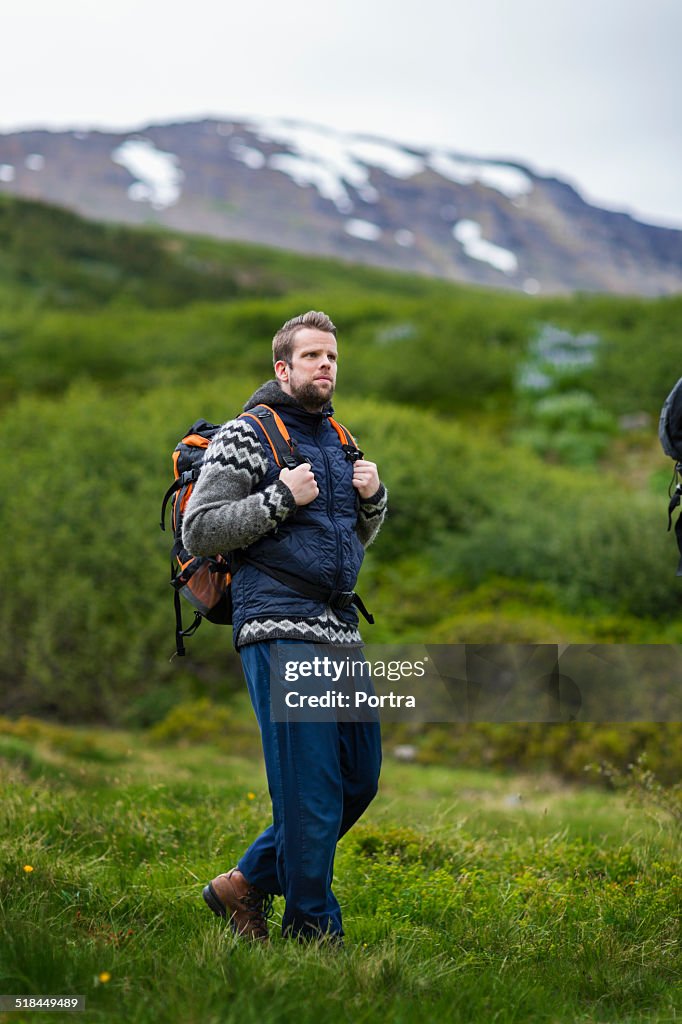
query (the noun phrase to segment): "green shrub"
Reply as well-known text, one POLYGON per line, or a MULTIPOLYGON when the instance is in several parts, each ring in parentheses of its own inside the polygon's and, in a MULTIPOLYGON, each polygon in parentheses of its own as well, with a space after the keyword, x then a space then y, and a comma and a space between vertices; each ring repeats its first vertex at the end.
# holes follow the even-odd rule
POLYGON ((156 741, 175 741, 202 742, 224 737, 235 730, 235 715, 227 705, 217 705, 205 697, 194 701, 181 703, 172 708, 165 717, 149 729, 149 737, 156 741))

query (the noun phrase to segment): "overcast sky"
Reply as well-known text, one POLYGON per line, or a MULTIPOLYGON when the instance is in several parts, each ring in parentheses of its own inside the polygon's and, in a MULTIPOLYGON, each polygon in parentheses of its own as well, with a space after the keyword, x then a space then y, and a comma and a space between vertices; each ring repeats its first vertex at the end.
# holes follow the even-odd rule
POLYGON ((682 0, 327 0, 241 0, 240 4, 224 0, 99 0, 16 0, 3 11, 0 71, 0 131, 31 127, 138 127, 146 123, 199 117, 265 115, 294 118, 414 144, 436 144, 476 156, 516 158, 542 173, 555 173, 573 182, 588 199, 650 221, 682 227, 682 59, 682 0))

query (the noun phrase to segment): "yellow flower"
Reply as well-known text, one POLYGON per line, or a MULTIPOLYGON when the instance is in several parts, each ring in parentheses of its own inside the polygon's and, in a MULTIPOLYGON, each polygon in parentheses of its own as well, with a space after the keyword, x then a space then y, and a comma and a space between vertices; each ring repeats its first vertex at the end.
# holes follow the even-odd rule
POLYGON ((254 800, 255 798, 255 793, 251 792, 248 792, 247 794, 247 798, 250 800, 254 800))
POLYGON ((32 872, 33 872, 34 869, 32 865, 26 864, 23 868, 24 872, 28 874, 32 872))
POLYGON ((99 982, 105 984, 109 982, 111 978, 111 974, 106 971, 99 973, 98 978, 99 982))

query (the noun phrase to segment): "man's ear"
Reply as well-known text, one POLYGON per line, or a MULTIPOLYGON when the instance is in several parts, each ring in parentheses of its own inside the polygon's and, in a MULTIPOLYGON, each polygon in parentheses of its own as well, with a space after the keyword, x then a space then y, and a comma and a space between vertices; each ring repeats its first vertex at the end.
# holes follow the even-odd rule
POLYGON ((274 365, 274 369, 277 379, 284 382, 288 382, 289 376, 289 366, 285 360, 278 360, 274 365))

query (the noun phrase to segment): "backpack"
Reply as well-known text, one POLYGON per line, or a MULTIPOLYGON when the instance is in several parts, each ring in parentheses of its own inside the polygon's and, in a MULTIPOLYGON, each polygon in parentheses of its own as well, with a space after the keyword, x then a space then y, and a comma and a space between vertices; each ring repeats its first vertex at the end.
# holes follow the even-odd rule
MULTIPOLYGON (((659 437, 663 450, 667 455, 675 460, 675 465, 672 478, 668 490, 670 500, 668 508, 668 532, 672 527, 672 517, 675 510, 680 504, 682 493, 682 483, 679 478, 682 471, 682 377, 677 382, 664 402, 660 415, 659 426, 659 437)), ((678 548, 680 552, 680 560, 676 575, 682 577, 682 514, 680 514, 675 525, 675 531, 678 548)))
MULTIPOLYGON (((222 427, 202 419, 194 422, 172 452, 174 480, 164 496, 161 509, 160 528, 165 531, 167 504, 171 502, 171 524, 174 541, 171 551, 171 585, 174 591, 176 655, 185 656, 184 638, 194 634, 204 619, 220 625, 231 625, 232 619, 231 579, 239 564, 248 563, 307 597, 333 603, 340 608, 355 604, 369 622, 375 621, 355 592, 340 594, 328 592, 291 574, 262 565, 241 552, 232 552, 228 555, 193 556, 182 545, 182 527, 184 511, 201 470, 208 445, 222 427), (194 619, 189 627, 183 629, 181 596, 194 607, 194 619)), ((292 469, 306 461, 297 450, 282 419, 273 408, 261 404, 240 415, 238 419, 251 419, 258 428, 257 432, 264 446, 269 446, 279 467, 292 469)), ((329 422, 336 432, 346 457, 353 462, 363 457, 350 432, 330 417, 329 422)))

